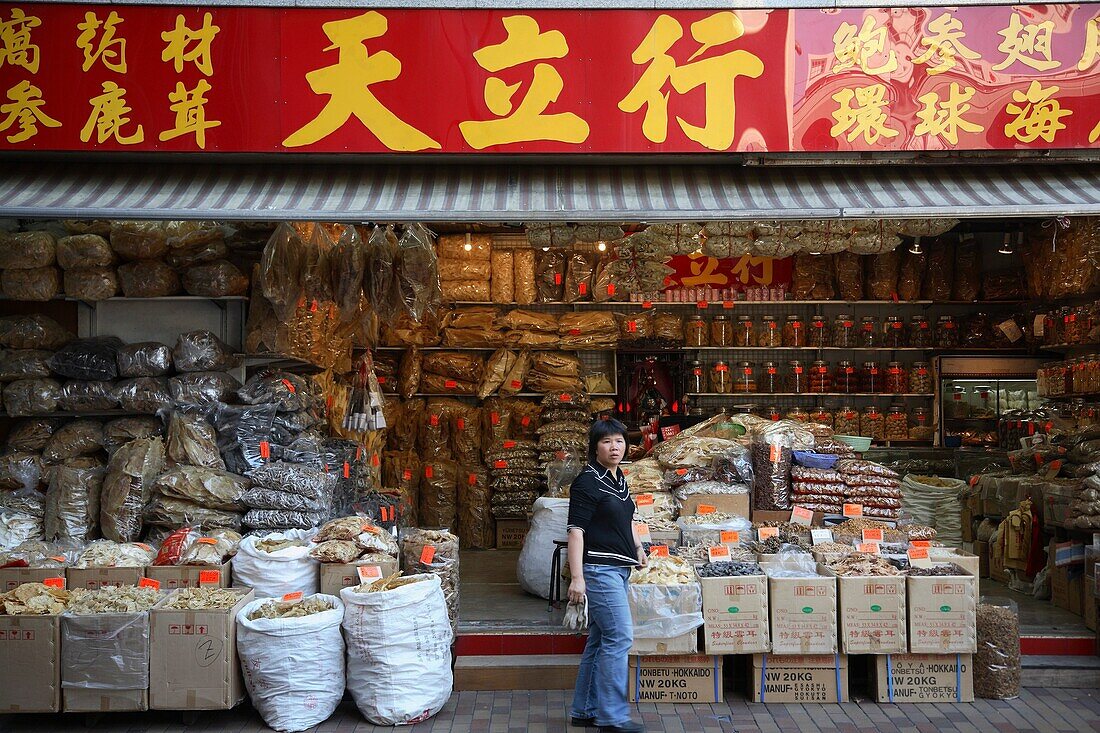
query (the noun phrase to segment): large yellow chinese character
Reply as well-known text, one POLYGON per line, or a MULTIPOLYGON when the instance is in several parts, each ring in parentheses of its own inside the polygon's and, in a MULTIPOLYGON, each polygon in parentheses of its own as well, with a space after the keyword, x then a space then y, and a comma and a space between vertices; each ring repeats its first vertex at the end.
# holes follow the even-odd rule
POLYGON ((46 127, 60 127, 62 123, 50 117, 41 109, 45 104, 39 88, 24 80, 7 91, 9 102, 0 106, 0 115, 8 115, 0 124, 0 132, 7 131, 14 123, 19 125, 19 131, 6 137, 9 143, 22 142, 36 135, 40 124, 46 127))
POLYGON ((888 118, 886 110, 887 102, 885 98, 886 88, 884 84, 876 84, 868 87, 846 88, 831 96, 840 105, 833 115, 835 122, 830 131, 830 135, 835 138, 847 132, 847 142, 852 142, 861 135, 868 144, 875 144, 880 137, 891 138, 899 134, 897 130, 891 128, 886 125, 888 118))
POLYGON ((992 67, 993 70, 1001 70, 1018 61, 1039 71, 1044 71, 1056 68, 1062 64, 1058 61, 1052 60, 1052 46, 1054 22, 1049 20, 1036 24, 1023 24, 1018 14, 1013 12, 1009 27, 998 32, 1005 39, 998 45, 998 50, 1007 54, 1002 62, 992 67))
MULTIPOLYGON (((482 149, 488 146, 534 140, 552 140, 571 143, 580 143, 587 139, 590 129, 586 121, 572 113, 543 114, 550 104, 557 101, 564 86, 563 79, 554 67, 546 63, 538 63, 534 68, 530 87, 517 106, 511 101, 521 84, 508 85, 498 77, 491 77, 485 81, 484 98, 488 109, 501 119, 481 121, 464 121, 458 126, 465 140, 475 149, 482 149)), ((480 66, 491 73, 535 61, 565 57, 569 49, 564 35, 558 31, 541 32, 536 20, 529 16, 519 15, 504 18, 503 23, 508 35, 502 43, 481 48, 473 56, 480 66)))
POLYGON ((314 93, 331 96, 316 118, 288 137, 282 144, 288 147, 297 147, 315 143, 339 129, 354 115, 388 149, 398 151, 412 151, 441 148, 440 144, 400 119, 380 102, 370 89, 373 84, 397 79, 402 68, 399 60, 389 52, 370 53, 364 45, 365 41, 382 37, 388 31, 388 20, 377 11, 370 11, 356 17, 325 23, 321 28, 332 43, 325 51, 336 49, 339 53, 337 64, 307 73, 306 78, 314 93))
POLYGON ((103 93, 89 100, 93 110, 80 134, 80 138, 84 143, 90 140, 93 127, 96 131, 97 143, 102 144, 113 136, 117 142, 127 145, 141 143, 144 139, 143 127, 139 123, 135 132, 128 136, 123 135, 121 128, 130 123, 129 113, 133 110, 127 105, 125 98, 126 90, 109 81, 102 84, 103 93))
POLYGON ((126 40, 121 37, 115 37, 117 26, 124 21, 116 12, 111 11, 105 21, 100 21, 94 12, 86 12, 84 22, 78 24, 77 28, 81 31, 76 43, 84 55, 82 70, 87 72, 97 60, 101 60, 107 68, 121 74, 127 73, 126 53, 126 40), (102 33, 97 33, 102 26, 102 33))
POLYGON ((1067 127, 1060 119, 1071 115, 1072 111, 1062 109, 1058 100, 1051 97, 1061 89, 1055 85, 1044 89, 1038 81, 1032 81, 1026 93, 1018 90, 1012 93, 1013 103, 1006 105, 1006 112, 1011 115, 1017 115, 1015 119, 1005 125, 1005 134, 1022 142, 1030 143, 1041 137, 1045 142, 1052 143, 1057 132, 1067 127))
POLYGON ((875 27, 875 18, 867 16, 860 28, 846 22, 842 23, 833 36, 835 63, 831 71, 836 72, 857 66, 865 73, 875 75, 893 72, 899 67, 895 51, 890 50, 884 63, 878 66, 872 66, 870 59, 885 52, 886 34, 886 27, 875 27))
POLYGON ((38 73, 40 59, 40 48, 31 42, 31 30, 41 25, 41 19, 35 16, 27 16, 21 8, 13 8, 11 12, 11 19, 0 23, 0 67, 7 63, 13 66, 19 66, 33 73, 38 73))
POLYGON ((205 12, 202 26, 193 30, 187 27, 183 14, 177 15, 174 30, 161 32, 161 37, 167 44, 162 53, 162 61, 172 60, 177 73, 182 72, 184 62, 194 62, 197 69, 208 77, 213 74, 211 55, 211 45, 214 38, 220 30, 219 26, 211 25, 212 17, 211 13, 205 12))
POLYGON ((1100 17, 1096 17, 1091 19, 1086 26, 1086 36, 1085 47, 1078 65, 1079 71, 1084 71, 1093 65, 1100 54, 1100 17))
POLYGON ((767 257, 759 257, 746 255, 741 257, 732 269, 732 274, 738 278, 742 284, 771 285, 773 280, 773 269, 774 259, 767 257))
POLYGON ((663 143, 667 137, 669 92, 664 90, 668 82, 678 94, 685 94, 701 86, 705 89, 705 123, 701 126, 692 125, 677 116, 676 121, 687 137, 711 150, 728 150, 734 143, 736 112, 734 88, 738 76, 757 78, 763 74, 764 66, 760 58, 746 50, 733 50, 706 58, 698 58, 713 48, 736 41, 744 35, 744 25, 735 13, 724 10, 690 25, 691 35, 700 47, 680 67, 668 51, 684 34, 679 22, 667 15, 660 15, 632 55, 632 60, 635 65, 649 64, 635 85, 618 106, 623 112, 632 113, 646 107, 642 130, 646 138, 655 143, 663 143))
POLYGON ((947 11, 928 24, 928 29, 932 34, 921 39, 920 44, 928 47, 923 53, 913 59, 913 64, 934 64, 928 70, 929 75, 941 74, 956 67, 956 55, 972 60, 980 59, 980 55, 961 42, 965 35, 962 22, 947 11))
POLYGON ((919 100, 925 107, 915 114, 920 121, 914 129, 914 135, 926 135, 941 136, 955 146, 958 142, 958 130, 971 133, 980 132, 985 129, 980 125, 964 119, 963 115, 971 109, 969 102, 977 91, 972 87, 961 88, 958 83, 952 82, 947 99, 941 101, 938 93, 933 92, 920 96, 919 100))
POLYGON ((220 121, 212 120, 207 122, 205 114, 206 94, 212 88, 205 79, 200 79, 193 90, 187 90, 182 82, 177 82, 174 92, 169 93, 170 109, 176 114, 175 127, 160 133, 159 138, 162 141, 170 140, 185 134, 194 134, 199 147, 205 150, 205 131, 221 125, 220 121))
POLYGON ((724 286, 729 283, 728 276, 718 271, 719 262, 716 258, 702 255, 691 255, 690 270, 693 275, 682 277, 682 285, 689 287, 708 285, 724 286))

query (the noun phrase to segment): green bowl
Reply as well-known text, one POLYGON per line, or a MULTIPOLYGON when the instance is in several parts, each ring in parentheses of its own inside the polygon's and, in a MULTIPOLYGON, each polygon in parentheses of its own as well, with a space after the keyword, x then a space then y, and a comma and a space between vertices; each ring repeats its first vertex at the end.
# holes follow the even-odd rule
POLYGON ((837 440, 850 446, 857 452, 864 452, 870 449, 872 442, 872 438, 868 437, 841 435, 839 434, 832 436, 837 440))

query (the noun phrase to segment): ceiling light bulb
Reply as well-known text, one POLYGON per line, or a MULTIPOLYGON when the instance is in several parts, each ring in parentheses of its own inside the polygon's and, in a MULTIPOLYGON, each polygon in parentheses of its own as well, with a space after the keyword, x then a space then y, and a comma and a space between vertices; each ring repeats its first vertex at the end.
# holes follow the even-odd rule
POLYGON ((998 251, 999 254, 1006 255, 1010 255, 1014 253, 1012 245, 1012 235, 1007 232, 1004 235, 1002 244, 998 251))
POLYGON ((909 250, 910 254, 919 255, 923 254, 920 243, 922 237, 916 236, 909 250))
POLYGON ((599 242, 597 246, 598 250, 602 252, 607 250, 606 249, 606 243, 604 242, 599 242))
POLYGON ((472 244, 468 243, 467 242, 464 246, 465 251, 469 252, 472 251, 472 244))

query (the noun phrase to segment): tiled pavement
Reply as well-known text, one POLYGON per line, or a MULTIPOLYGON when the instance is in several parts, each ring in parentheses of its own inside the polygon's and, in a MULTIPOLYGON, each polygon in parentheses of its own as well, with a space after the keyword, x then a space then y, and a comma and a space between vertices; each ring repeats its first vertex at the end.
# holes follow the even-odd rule
MULTIPOLYGON (((1008 701, 987 701, 958 705, 879 705, 863 701, 839 705, 752 704, 730 695, 726 703, 711 705, 639 705, 637 711, 651 733, 819 733, 829 731, 840 733, 1050 733, 1057 731, 1088 733, 1100 731, 1100 691, 1027 688, 1019 699, 1008 701)), ((457 692, 438 716, 425 723, 400 730, 410 733, 553 733, 570 730, 566 716, 569 693, 558 691, 534 691, 526 692, 457 692)), ((247 704, 233 711, 203 714, 187 727, 179 714, 156 712, 107 716, 89 729, 83 716, 0 716, 0 731, 49 733, 183 733, 256 733, 269 730, 247 704)), ((362 719, 352 703, 345 701, 333 717, 313 730, 319 733, 368 733, 391 730, 370 725, 362 719)))

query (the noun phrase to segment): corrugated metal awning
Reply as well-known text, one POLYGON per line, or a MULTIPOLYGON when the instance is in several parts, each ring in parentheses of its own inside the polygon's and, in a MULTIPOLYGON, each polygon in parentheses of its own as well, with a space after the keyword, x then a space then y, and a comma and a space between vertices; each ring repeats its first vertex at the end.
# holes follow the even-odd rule
POLYGON ((707 165, 437 165, 240 164, 152 163, 100 164, 55 162, 17 163, 0 170, 0 217, 35 218, 125 218, 245 220, 312 219, 343 221, 638 221, 781 218, 884 217, 990 217, 1100 214, 1100 169, 1090 165, 1017 165, 754 167, 707 165))

